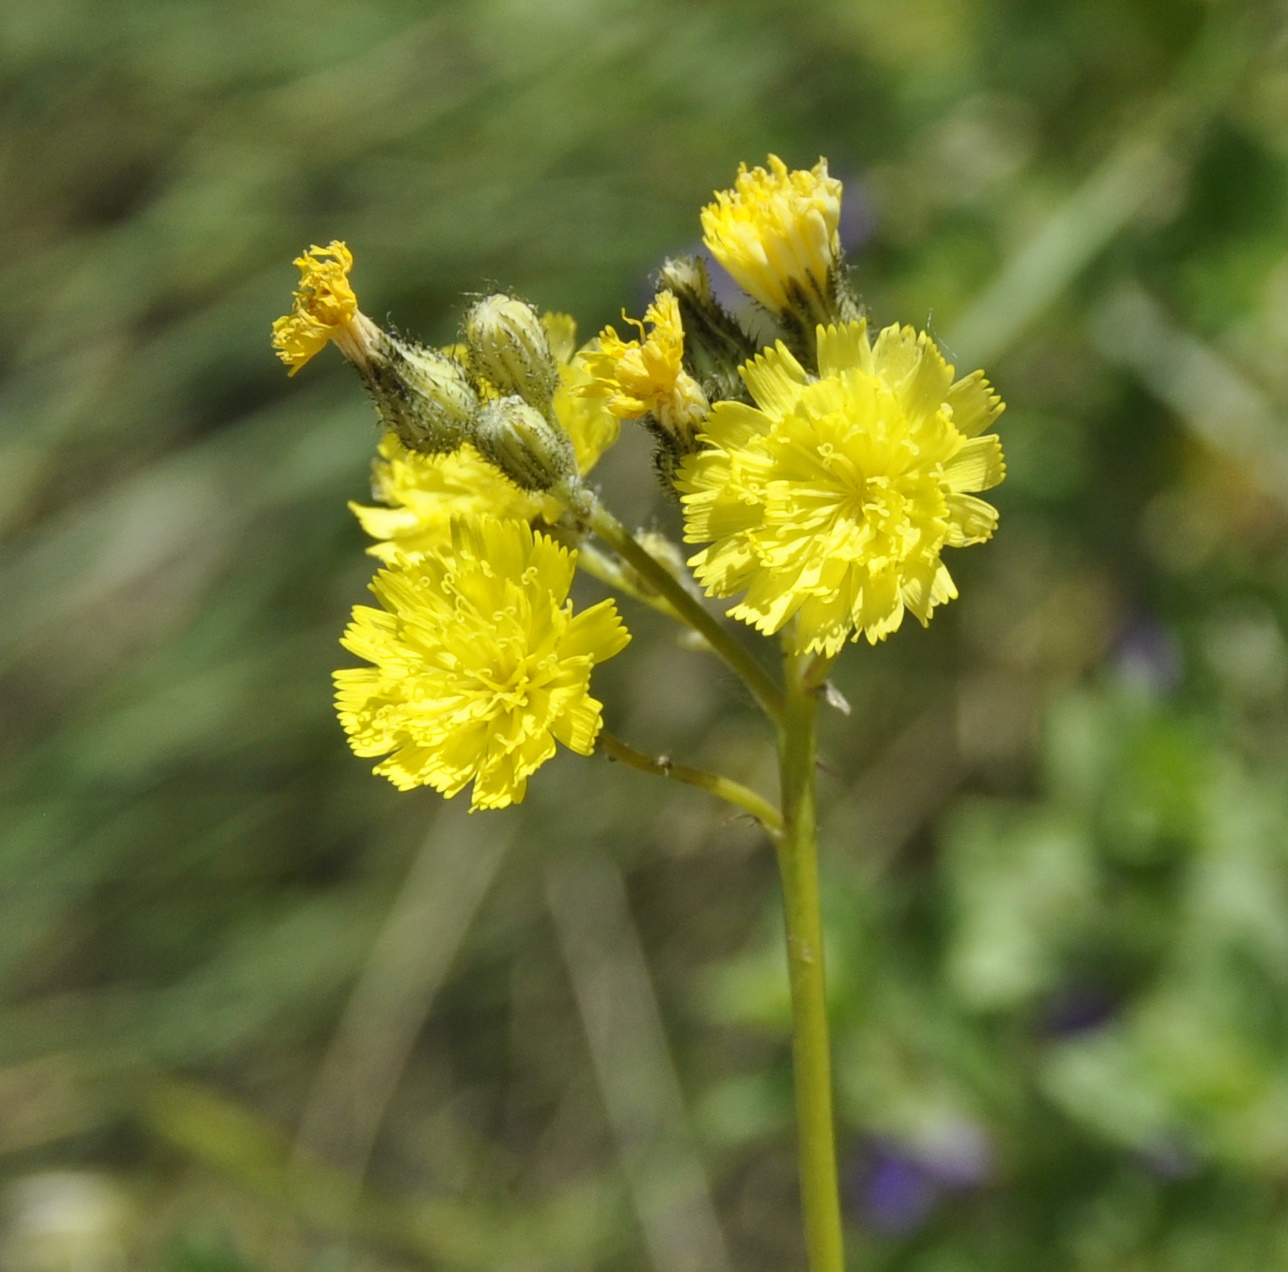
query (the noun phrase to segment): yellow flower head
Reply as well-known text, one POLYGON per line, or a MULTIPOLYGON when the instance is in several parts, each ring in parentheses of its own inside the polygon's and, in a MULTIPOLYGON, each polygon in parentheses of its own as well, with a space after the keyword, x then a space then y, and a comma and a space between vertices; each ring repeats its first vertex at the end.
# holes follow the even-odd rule
POLYGON ((330 341, 353 343, 355 323, 363 317, 358 313, 357 300, 347 277, 353 265, 353 256, 343 242, 333 241, 326 248, 312 246, 293 263, 301 270, 301 278, 295 293, 292 313, 275 320, 272 331, 272 343, 278 355, 289 367, 292 376, 330 341))
POLYGON ((366 757, 387 756, 373 769, 404 790, 428 784, 450 798, 473 780, 472 809, 501 807, 523 800, 528 777, 556 752, 556 742, 589 756, 601 727, 601 704, 588 694, 592 666, 618 653, 630 640, 612 601, 603 601, 575 616, 567 598, 576 556, 522 522, 486 518, 453 519, 448 540, 421 558, 379 571, 371 587, 382 608, 357 607, 341 644, 373 667, 336 671, 337 711, 355 754, 366 757))
POLYGON ((820 159, 813 169, 790 171, 778 156, 769 155, 769 171, 759 167, 750 171, 742 164, 733 189, 716 192, 715 202, 702 209, 701 220, 705 245, 745 292, 776 313, 791 307, 796 294, 827 295, 830 275, 840 258, 839 225, 842 186, 839 181, 828 176, 826 159, 820 159))
POLYGON ((702 439, 708 446, 684 461, 678 485, 685 505, 686 542, 711 544, 690 560, 709 595, 747 594, 729 613, 767 633, 779 632, 795 616, 795 649, 834 655, 852 634, 875 643, 897 629, 908 609, 925 625, 934 607, 957 594, 940 556, 943 549, 983 542, 997 524, 997 509, 972 494, 998 485, 1005 473, 999 438, 982 434, 1004 408, 980 371, 957 380, 930 337, 909 327, 889 326, 870 344, 864 321, 818 329, 819 376, 809 376, 781 343, 743 366, 742 375, 758 406, 723 400, 712 410, 702 439))
POLYGON ((684 335, 678 301, 672 292, 665 290, 658 294, 641 323, 630 319, 640 332, 640 340, 623 341, 611 326, 599 334, 598 349, 587 354, 587 364, 595 379, 583 391, 587 396, 605 398, 608 411, 620 419, 634 419, 651 413, 668 433, 691 435, 705 417, 709 406, 701 387, 683 367, 684 335), (645 323, 652 328, 646 334, 645 323))
POLYGON ((407 556, 414 557, 441 546, 450 536, 451 520, 460 515, 488 515, 530 522, 541 516, 546 502, 543 497, 522 491, 467 443, 449 454, 429 455, 407 450, 392 432, 382 437, 372 472, 373 495, 384 506, 349 505, 366 533, 378 541, 367 550, 388 564, 407 556))
MULTIPOLYGON (((451 519, 460 515, 486 515, 555 524, 565 509, 555 498, 521 491, 467 443, 450 454, 429 455, 406 449, 393 434, 384 435, 373 468, 373 494, 382 506, 349 505, 367 534, 378 541, 368 551, 387 563, 428 551, 449 539, 451 519)), ((599 401, 586 400, 579 388, 591 380, 582 353, 575 353, 575 324, 568 316, 547 314, 543 318, 556 360, 571 359, 559 366, 560 383, 553 401, 555 417, 572 441, 579 473, 588 473, 618 436, 619 422, 599 401)))

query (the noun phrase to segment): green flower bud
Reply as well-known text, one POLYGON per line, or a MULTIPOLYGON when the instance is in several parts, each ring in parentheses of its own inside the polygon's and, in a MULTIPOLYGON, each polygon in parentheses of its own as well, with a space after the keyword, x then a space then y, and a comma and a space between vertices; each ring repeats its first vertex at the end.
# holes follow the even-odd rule
POLYGON ((515 395, 542 413, 548 413, 558 381, 558 372, 540 316, 532 306, 513 296, 496 293, 476 303, 466 314, 464 331, 472 368, 478 376, 494 385, 502 395, 515 395))
POLYGON ((382 331, 360 369, 382 421, 409 450, 432 454, 451 453, 469 438, 471 422, 478 409, 478 399, 464 366, 448 355, 382 331))
POLYGON ((576 476, 576 461, 571 441, 565 432, 517 395, 485 403, 477 417, 471 441, 480 454, 522 489, 536 492, 545 491, 576 476))
POLYGON ((668 258, 659 272, 659 288, 671 290, 678 302, 685 335, 685 366, 707 393, 709 400, 744 397, 746 393, 736 368, 756 355, 759 345, 717 301, 712 292, 705 262, 699 257, 668 258))

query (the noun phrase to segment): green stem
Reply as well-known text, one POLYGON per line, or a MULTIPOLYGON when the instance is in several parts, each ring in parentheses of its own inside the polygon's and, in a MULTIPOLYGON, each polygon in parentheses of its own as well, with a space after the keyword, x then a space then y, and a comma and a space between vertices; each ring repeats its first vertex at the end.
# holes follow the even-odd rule
POLYGON ((777 809, 755 791, 723 775, 674 762, 667 756, 653 757, 632 747, 606 731, 601 731, 597 743, 608 756, 638 770, 681 782, 706 790, 756 818, 774 838, 782 831, 782 819, 777 809))
POLYGON ((609 586, 630 596, 674 621, 688 625, 666 598, 659 595, 622 562, 619 557, 607 555, 591 544, 583 542, 575 545, 578 551, 577 568, 609 586))
POLYGON ((832 1092, 823 957, 823 932, 818 875, 815 794, 817 696, 810 682, 827 673, 815 660, 789 655, 785 661, 787 691, 784 716, 778 733, 784 832, 778 842, 778 858, 783 890, 793 1021, 793 1051, 803 1212, 809 1272, 843 1272, 844 1267, 832 1107, 832 1092))
POLYGON ((770 675, 732 635, 722 623, 658 561, 654 559, 590 491, 582 486, 566 491, 553 491, 571 511, 674 607, 679 616, 705 639, 712 649, 746 685, 766 714, 776 723, 782 723, 784 708, 783 692, 770 675))

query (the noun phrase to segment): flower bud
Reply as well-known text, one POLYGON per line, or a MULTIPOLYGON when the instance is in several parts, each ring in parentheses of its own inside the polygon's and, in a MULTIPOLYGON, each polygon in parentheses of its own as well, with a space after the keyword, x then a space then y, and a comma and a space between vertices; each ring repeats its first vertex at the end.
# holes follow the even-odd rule
POLYGON ((540 412, 548 414, 558 379, 557 366, 539 315, 533 307, 513 296, 497 292, 476 303, 465 317, 465 337, 472 367, 476 374, 496 387, 502 395, 516 395, 540 412))
POLYGON ((574 477, 577 471, 572 443, 566 433, 516 394, 485 403, 477 417, 471 441, 480 454, 523 490, 545 491, 574 477))
POLYGON ((737 368, 756 355, 759 345, 714 298, 705 261, 700 256, 667 259, 659 272, 658 288, 671 291, 677 300, 685 334, 685 360, 691 372, 707 392, 709 400, 745 397, 745 391, 737 368))
POLYGON ((478 408, 478 399, 464 367, 453 358, 441 352, 382 331, 364 365, 359 367, 383 423, 410 450, 430 454, 451 453, 469 438, 471 423, 478 408))

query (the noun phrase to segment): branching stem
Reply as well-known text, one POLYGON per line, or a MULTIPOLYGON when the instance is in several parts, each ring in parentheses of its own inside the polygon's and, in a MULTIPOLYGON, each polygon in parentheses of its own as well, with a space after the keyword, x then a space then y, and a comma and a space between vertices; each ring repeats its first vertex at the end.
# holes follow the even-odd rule
POLYGON ((768 801, 751 789, 721 774, 676 763, 666 756, 655 757, 634 748, 606 731, 601 731, 598 740, 599 746, 609 757, 636 769, 706 790, 757 819, 775 840, 781 834, 782 820, 778 810, 768 801))
POLYGON ((673 607, 678 615, 707 641, 711 648, 744 683, 771 720, 777 724, 782 721, 784 709, 783 692, 766 670, 729 631, 694 595, 641 545, 587 488, 578 486, 566 491, 554 491, 569 510, 624 560, 673 607))

